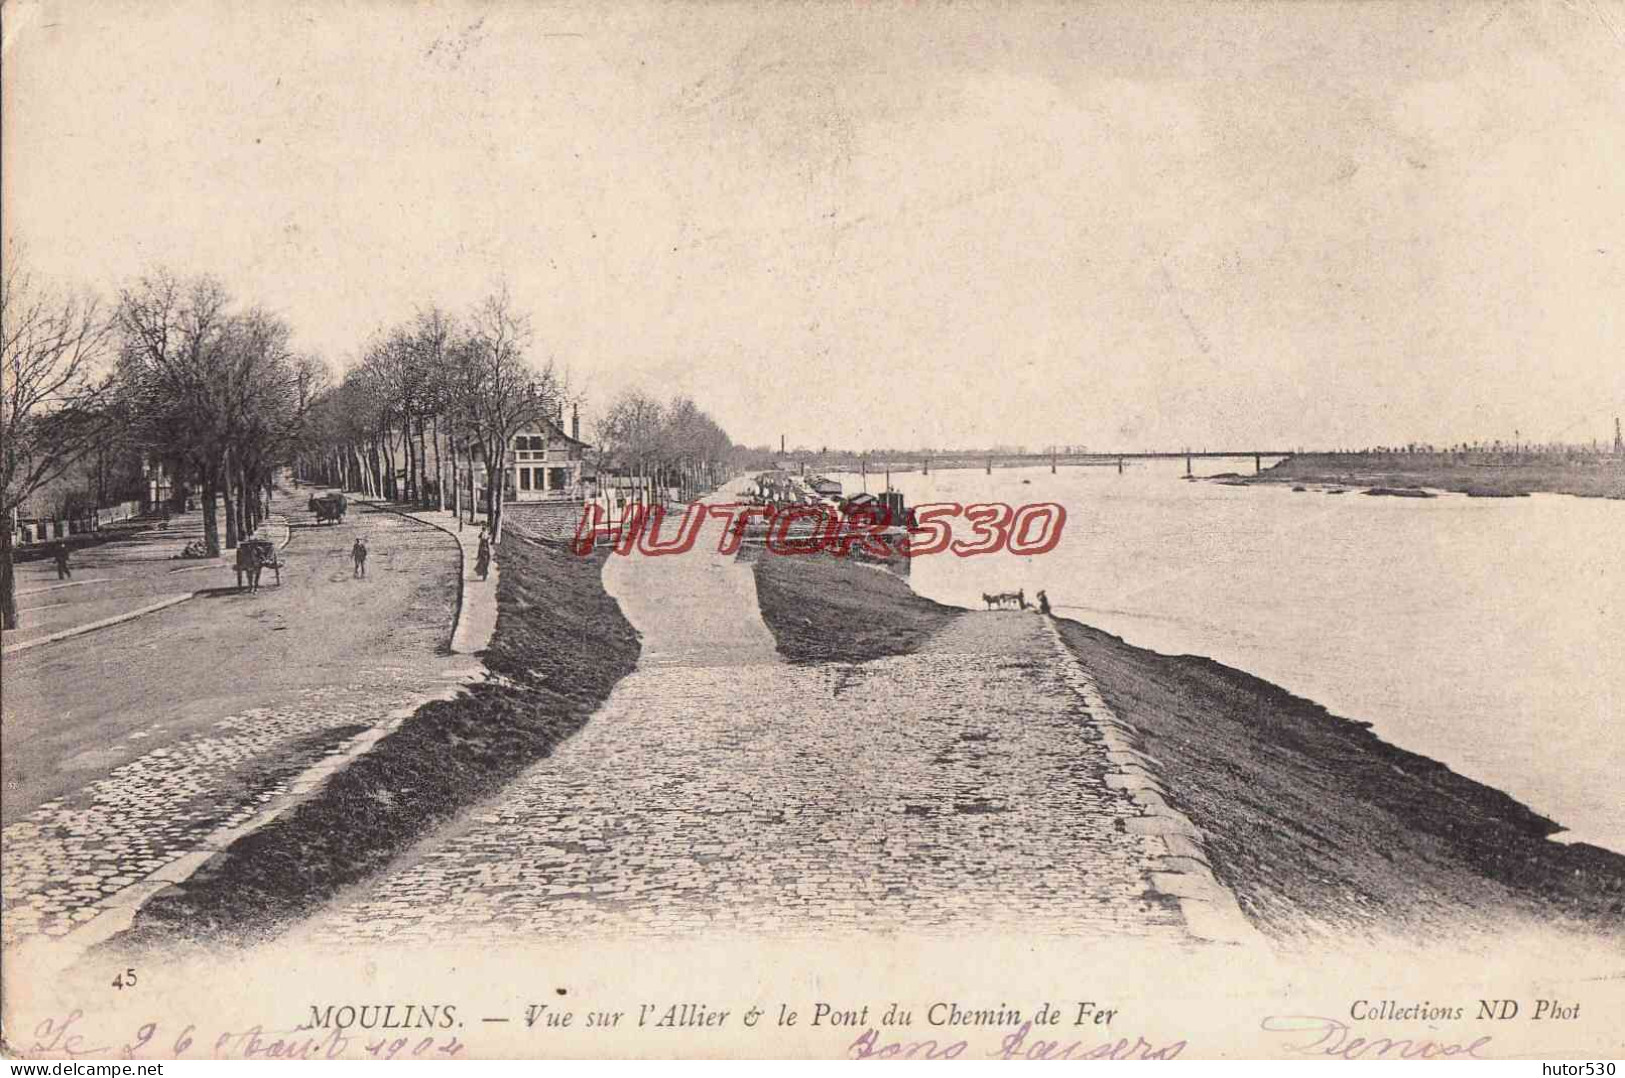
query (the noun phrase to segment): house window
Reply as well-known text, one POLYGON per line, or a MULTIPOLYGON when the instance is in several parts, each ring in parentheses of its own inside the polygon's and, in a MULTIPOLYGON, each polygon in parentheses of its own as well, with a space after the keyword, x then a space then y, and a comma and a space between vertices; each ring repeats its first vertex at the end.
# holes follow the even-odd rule
POLYGON ((566 484, 566 469, 562 468, 553 468, 548 470, 548 483, 549 489, 556 490, 561 490, 565 488, 566 484))
POLYGON ((532 488, 532 480, 531 469, 527 468, 517 468, 518 475, 519 487, 520 491, 530 491, 532 488))

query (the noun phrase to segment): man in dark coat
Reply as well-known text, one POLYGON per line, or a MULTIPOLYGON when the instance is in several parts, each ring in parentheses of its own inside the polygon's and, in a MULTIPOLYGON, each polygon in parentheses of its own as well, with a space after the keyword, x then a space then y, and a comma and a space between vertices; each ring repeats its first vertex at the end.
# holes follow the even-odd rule
POLYGON ((71 569, 69 565, 70 552, 66 543, 58 543, 54 549, 54 560, 59 580, 71 579, 71 569))

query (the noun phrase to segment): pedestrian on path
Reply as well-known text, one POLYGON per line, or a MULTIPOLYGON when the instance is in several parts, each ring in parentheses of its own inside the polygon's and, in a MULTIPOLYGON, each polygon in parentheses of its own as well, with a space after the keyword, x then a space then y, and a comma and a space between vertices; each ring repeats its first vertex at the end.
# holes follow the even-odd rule
POLYGON ((59 580, 71 579, 71 569, 69 563, 70 552, 66 543, 58 543, 54 550, 54 560, 59 580))
POLYGON ((354 561, 354 577, 366 578, 366 563, 368 555, 368 549, 363 539, 359 536, 355 539, 352 549, 352 557, 354 561))
POLYGON ((483 527, 479 537, 476 564, 476 570, 481 580, 487 579, 491 556, 491 549, 488 535, 483 527))

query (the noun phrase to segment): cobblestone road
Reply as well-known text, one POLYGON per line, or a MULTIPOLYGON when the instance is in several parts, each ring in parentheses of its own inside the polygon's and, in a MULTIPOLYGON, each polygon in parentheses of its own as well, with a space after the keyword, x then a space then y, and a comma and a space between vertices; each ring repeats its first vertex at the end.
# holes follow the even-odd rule
MULTIPOLYGON (((210 832, 247 821, 303 770, 443 683, 439 678, 449 661, 436 653, 450 631, 457 554, 450 538, 426 526, 390 513, 359 514, 347 529, 295 529, 281 586, 236 600, 200 600, 138 622, 55 644, 6 660, 7 807, 40 789, 56 791, 9 821, 0 835, 4 866, 0 938, 8 946, 30 936, 62 936, 97 914, 97 904, 189 852, 210 832), (123 682, 104 685, 101 711, 90 707, 79 664, 63 656, 99 646, 118 654, 123 682), (352 581, 346 555, 355 530, 366 530, 374 552, 371 582, 352 581), (261 699, 266 705, 205 713, 217 681, 239 681, 228 700, 261 699)), ((309 514, 291 510, 296 524, 309 514)))
POLYGON ((1063 683, 1042 664, 1052 650, 1035 615, 992 613, 962 617, 920 653, 856 667, 797 668, 779 663, 755 609, 748 568, 696 555, 646 561, 611 559, 607 582, 645 638, 644 661, 573 740, 452 831, 429 841, 389 877, 330 908, 301 931, 325 943, 655 935, 721 931, 789 936, 882 930, 930 935, 999 929, 1074 935, 1185 938, 1178 909, 1148 895, 1147 872, 1159 847, 1120 825, 1139 812, 1124 793, 1107 788, 1105 747, 1063 683))

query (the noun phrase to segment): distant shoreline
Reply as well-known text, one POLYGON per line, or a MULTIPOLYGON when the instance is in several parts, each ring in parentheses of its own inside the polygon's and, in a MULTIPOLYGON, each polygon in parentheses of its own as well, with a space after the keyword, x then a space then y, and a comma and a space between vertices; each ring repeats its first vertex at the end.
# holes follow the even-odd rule
POLYGON ((1603 456, 1588 459, 1555 461, 1538 458, 1476 459, 1474 454, 1310 454, 1289 457, 1259 474, 1210 477, 1236 485, 1289 484, 1337 489, 1374 489, 1387 493, 1421 489, 1461 493, 1473 497, 1520 497, 1535 493, 1567 494, 1587 498, 1625 499, 1625 457, 1603 456))

